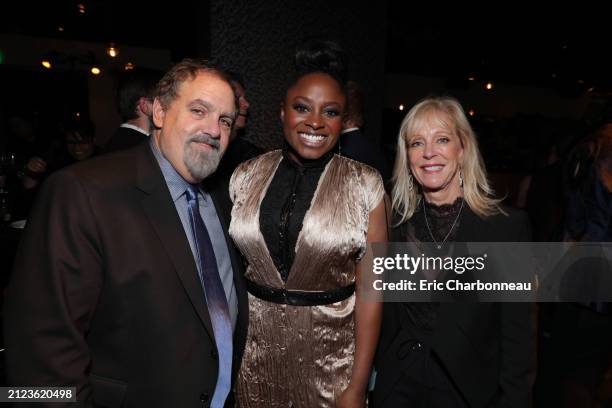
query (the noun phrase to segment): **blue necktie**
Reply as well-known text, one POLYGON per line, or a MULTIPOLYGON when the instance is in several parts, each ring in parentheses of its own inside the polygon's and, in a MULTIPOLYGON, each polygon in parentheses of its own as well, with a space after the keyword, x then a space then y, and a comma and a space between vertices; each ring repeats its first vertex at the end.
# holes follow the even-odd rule
POLYGON ((200 267, 198 271, 200 280, 204 289, 205 298, 212 324, 218 353, 218 377, 211 405, 212 408, 222 408, 229 393, 231 385, 232 353, 232 328, 227 300, 218 269, 213 247, 206 227, 199 212, 198 195, 198 185, 189 185, 186 194, 188 205, 189 218, 192 230, 194 242, 200 267))

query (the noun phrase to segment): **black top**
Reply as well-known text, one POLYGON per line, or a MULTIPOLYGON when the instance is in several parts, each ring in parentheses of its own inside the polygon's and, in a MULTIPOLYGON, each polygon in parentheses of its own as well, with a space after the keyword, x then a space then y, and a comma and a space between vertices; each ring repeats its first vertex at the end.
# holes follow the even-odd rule
MULTIPOLYGON (((471 407, 505 406, 518 408, 529 406, 532 379, 534 375, 535 327, 533 305, 528 303, 458 302, 440 302, 435 315, 435 323, 428 337, 424 339, 452 381, 471 407)), ((414 329, 419 327, 409 321, 405 306, 399 303, 385 302, 376 358, 376 365, 378 374, 373 395, 373 405, 385 406, 386 399, 396 391, 412 362, 411 358, 400 359, 404 352, 404 345, 415 339, 414 329)), ((471 242, 524 242, 530 240, 529 223, 525 212, 506 207, 501 208, 507 215, 501 213, 482 218, 465 203, 460 216, 460 227, 453 231, 447 241, 453 241, 454 251, 459 249, 456 244, 471 242)), ((399 228, 392 230, 392 241, 403 241, 399 228)), ((410 221, 424 220, 422 212, 417 211, 410 221)), ((445 231, 438 229, 440 235, 445 231)), ((444 245, 443 250, 451 245, 444 245)))
POLYGON ((326 166, 333 156, 333 151, 316 160, 303 160, 300 164, 289 156, 287 148, 283 152, 283 157, 262 202, 260 210, 260 228, 268 249, 276 267, 284 281, 287 280, 295 255, 295 248, 304 217, 310 206, 321 176, 326 166))
MULTIPOLYGON (((429 203, 423 200, 409 221, 398 226, 392 233, 393 241, 412 242, 433 242, 431 234, 440 245, 446 238, 447 242, 453 241, 460 226, 463 200, 460 196, 451 204, 437 205, 429 203)), ((410 331, 414 338, 425 341, 429 338, 435 326, 439 305, 438 301, 429 303, 401 303, 406 314, 406 330, 410 331)))
POLYGON ((412 217, 408 222, 398 226, 400 236, 397 237, 399 241, 410 241, 415 240, 421 242, 433 242, 432 235, 437 243, 442 243, 445 239, 449 242, 454 241, 461 224, 461 217, 457 218, 463 204, 463 198, 459 197, 451 204, 444 204, 439 206, 422 200, 412 217), (423 211, 424 207, 426 210, 425 215, 423 211))

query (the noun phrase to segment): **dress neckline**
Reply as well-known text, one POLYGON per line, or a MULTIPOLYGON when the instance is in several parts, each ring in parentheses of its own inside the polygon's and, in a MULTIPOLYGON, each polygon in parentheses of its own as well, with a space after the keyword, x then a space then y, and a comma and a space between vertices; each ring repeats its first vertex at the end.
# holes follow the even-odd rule
POLYGON ((423 197, 424 206, 427 212, 427 215, 434 218, 443 218, 450 217, 456 215, 459 211, 462 205, 463 201, 463 197, 457 197, 454 202, 447 204, 443 204, 439 205, 432 203, 428 202, 423 197))
MULTIPOLYGON (((272 172, 267 179, 267 181, 259 192, 258 205, 258 210, 255 216, 257 229, 259 237, 264 244, 265 252, 265 261, 276 273, 278 280, 278 284, 280 288, 286 288, 291 279, 295 274, 294 269, 297 267, 295 261, 288 270, 287 280, 283 280, 282 275, 274 263, 271 253, 261 231, 260 216, 261 205, 266 194, 269 188, 275 173, 279 170, 280 164, 284 162, 292 163, 298 169, 299 165, 293 161, 284 148, 280 156, 276 156, 276 164, 271 168, 272 172)), ((322 183, 326 176, 334 156, 333 152, 329 152, 330 156, 324 163, 322 172, 319 179, 309 207, 304 216, 303 223, 304 225, 311 214, 313 205, 318 199, 322 183)), ((302 228, 298 234, 295 249, 296 257, 299 251, 303 237, 304 229, 302 228)))
POLYGON ((283 159, 289 164, 293 167, 299 170, 322 169, 327 165, 334 155, 333 149, 331 150, 319 158, 317 159, 305 159, 300 157, 299 161, 292 157, 290 153, 297 155, 297 153, 287 144, 282 150, 283 159))

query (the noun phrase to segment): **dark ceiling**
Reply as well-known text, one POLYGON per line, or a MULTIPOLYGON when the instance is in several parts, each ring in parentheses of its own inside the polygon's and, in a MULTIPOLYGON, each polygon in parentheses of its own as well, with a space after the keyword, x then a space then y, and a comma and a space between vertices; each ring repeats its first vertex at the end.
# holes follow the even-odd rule
POLYGON ((608 14, 604 10, 573 5, 571 10, 560 10, 557 4, 554 10, 536 13, 532 7, 523 8, 513 3, 514 10, 504 9, 504 4, 499 4, 493 9, 483 5, 479 11, 471 15, 431 10, 415 10, 406 2, 389 2, 387 36, 387 72, 443 77, 458 85, 471 76, 481 80, 492 80, 524 85, 563 88, 576 87, 603 93, 612 91, 612 39, 608 14))
POLYGON ((208 18, 206 14, 207 2, 191 0, 172 0, 169 4, 150 1, 108 0, 55 0, 41 2, 35 5, 29 2, 12 2, 2 10, 2 21, 0 32, 83 41, 108 43, 113 42, 119 45, 135 46, 160 49, 170 49, 175 60, 197 53, 201 39, 198 34, 201 30, 203 24, 208 26, 208 18), (84 12, 80 11, 79 5, 84 5, 84 12))
MULTIPOLYGON (((480 80, 492 80, 524 85, 561 88, 571 92, 589 90, 605 94, 612 92, 612 69, 610 24, 603 20, 607 14, 601 9, 588 9, 574 5, 572 9, 541 12, 537 13, 530 9, 521 9, 512 2, 514 9, 506 10, 499 4, 495 9, 474 11, 472 16, 450 10, 414 9, 413 2, 389 1, 387 5, 387 21, 386 72, 442 77, 452 86, 464 86, 470 75, 480 80)), ((81 40, 170 49, 175 60, 207 49, 206 29, 208 1, 173 0, 170 4, 138 1, 99 0, 81 1, 43 1, 37 5, 27 2, 3 6, 1 32, 81 40), (85 5, 85 13, 79 13, 78 4, 85 5)))

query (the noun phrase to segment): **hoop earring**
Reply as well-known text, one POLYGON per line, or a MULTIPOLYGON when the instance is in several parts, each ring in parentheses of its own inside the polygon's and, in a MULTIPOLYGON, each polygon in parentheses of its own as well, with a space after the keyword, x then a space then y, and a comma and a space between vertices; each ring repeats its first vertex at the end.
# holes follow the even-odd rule
POLYGON ((462 171, 460 167, 459 172, 459 184, 460 188, 463 188, 464 184, 464 181, 462 175, 462 171))

